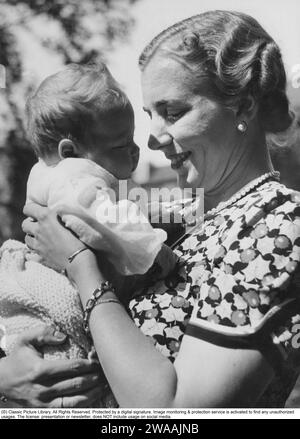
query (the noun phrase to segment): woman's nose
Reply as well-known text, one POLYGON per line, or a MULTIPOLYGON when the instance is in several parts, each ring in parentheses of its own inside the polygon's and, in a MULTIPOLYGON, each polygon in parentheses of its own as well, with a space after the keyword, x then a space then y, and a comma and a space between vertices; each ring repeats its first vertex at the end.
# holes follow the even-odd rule
POLYGON ((153 114, 152 116, 150 130, 150 135, 148 141, 148 147, 153 150, 156 150, 161 148, 171 143, 172 143, 172 137, 168 132, 166 124, 164 118, 160 116, 153 114))
POLYGON ((156 150, 161 148, 172 143, 173 140, 170 134, 166 133, 156 137, 152 134, 150 134, 148 141, 148 147, 152 150, 156 150))

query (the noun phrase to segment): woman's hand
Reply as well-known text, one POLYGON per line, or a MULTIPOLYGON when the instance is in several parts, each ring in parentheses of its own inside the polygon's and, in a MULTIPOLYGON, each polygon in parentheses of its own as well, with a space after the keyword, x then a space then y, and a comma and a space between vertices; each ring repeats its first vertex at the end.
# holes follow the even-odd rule
POLYGON ((100 400, 104 385, 100 375, 99 364, 88 360, 79 359, 75 360, 44 360, 38 350, 42 345, 58 345, 64 343, 66 339, 66 335, 55 332, 55 328, 48 326, 44 326, 26 332, 18 341, 12 353, 8 356, 0 360, 0 394, 5 395, 8 399, 18 403, 24 407, 55 407, 59 408, 66 407, 92 407, 95 402, 100 400))
POLYGON ((43 264, 55 269, 58 271, 65 269, 68 263, 68 257, 76 251, 85 245, 71 232, 60 223, 56 212, 40 205, 31 203, 25 206, 24 209, 24 214, 29 217, 25 219, 22 225, 22 229, 26 234, 25 241, 28 247, 37 253, 41 257, 43 264))

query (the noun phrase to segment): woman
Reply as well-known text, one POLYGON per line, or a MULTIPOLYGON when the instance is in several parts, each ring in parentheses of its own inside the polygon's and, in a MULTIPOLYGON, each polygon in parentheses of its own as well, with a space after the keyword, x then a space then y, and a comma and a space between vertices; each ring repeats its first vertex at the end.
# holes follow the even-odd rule
MULTIPOLYGON (((145 109, 151 117, 151 133, 148 147, 164 152, 177 172, 180 186, 194 188, 205 187, 205 220, 181 240, 176 251, 181 260, 175 275, 156 284, 146 292, 144 297, 132 300, 129 306, 134 323, 116 298, 112 286, 97 302, 91 301, 86 320, 105 374, 120 406, 135 407, 237 407, 282 406, 297 377, 298 350, 292 348, 294 324, 300 320, 298 312, 300 243, 299 194, 287 189, 277 181, 278 177, 272 168, 266 146, 265 133, 286 130, 292 121, 285 92, 286 78, 278 46, 253 18, 240 13, 216 11, 195 16, 176 24, 159 35, 146 47, 140 58, 145 109)), ((66 259, 83 245, 57 221, 56 214, 41 206, 32 205, 25 208, 25 214, 38 220, 23 222, 27 245, 42 255, 46 264, 60 270, 67 266, 68 274, 77 285, 84 307, 94 292, 105 280, 91 251, 82 251, 69 265, 66 259)), ((15 387, 11 378, 11 387, 0 388, 9 398, 15 387)), ((26 387, 36 390, 34 380, 27 379, 26 387)), ((66 406, 65 393, 61 392, 61 405, 66 406)), ((44 391, 34 393, 40 396, 44 391)))

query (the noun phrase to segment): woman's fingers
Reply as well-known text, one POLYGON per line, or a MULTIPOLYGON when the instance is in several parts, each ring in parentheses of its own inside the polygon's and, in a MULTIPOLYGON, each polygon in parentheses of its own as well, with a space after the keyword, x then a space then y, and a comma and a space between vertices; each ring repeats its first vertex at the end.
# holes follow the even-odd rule
POLYGON ((29 235, 26 235, 25 238, 25 243, 30 250, 37 252, 37 242, 35 238, 29 235))
POLYGON ((36 380, 42 381, 49 380, 58 380, 62 378, 70 378, 87 374, 92 373, 99 373, 100 369, 99 363, 95 361, 91 362, 90 360, 80 359, 73 360, 68 359, 64 360, 45 360, 41 362, 39 370, 37 371, 37 375, 36 380))
POLYGON ((38 263, 42 263, 43 262, 43 258, 37 253, 32 251, 30 252, 28 252, 25 256, 26 261, 33 261, 38 263))
POLYGON ((37 240, 34 238, 37 236, 37 232, 39 227, 39 224, 31 218, 27 218, 23 221, 22 225, 22 229, 25 234, 26 234, 25 238, 25 242, 28 248, 32 250, 36 250, 37 252, 37 240))
POLYGON ((59 397, 53 400, 48 404, 43 404, 44 407, 59 408, 77 408, 84 407, 88 408, 98 406, 101 400, 101 394, 100 389, 96 388, 79 395, 59 397))
POLYGON ((23 221, 22 226, 22 230, 23 230, 25 234, 33 236, 35 236, 37 230, 39 226, 38 223, 31 218, 27 218, 23 221))
POLYGON ((40 255, 43 265, 48 266, 58 271, 65 269, 69 256, 75 252, 81 244, 80 240, 64 226, 62 222, 60 221, 56 211, 34 204, 29 204, 24 209, 25 214, 35 218, 38 221, 33 221, 27 218, 23 223, 22 229, 26 234, 25 242, 28 247, 40 255))
POLYGON ((43 325, 26 331, 23 335, 18 338, 17 345, 21 347, 23 345, 30 345, 36 348, 39 348, 45 345, 54 345, 61 344, 66 341, 66 335, 60 332, 53 326, 46 325, 48 326, 43 325))
POLYGON ((37 393, 36 396, 31 398, 26 401, 26 406, 22 400, 18 401, 23 407, 40 408, 76 408, 85 407, 87 408, 101 406, 100 404, 101 398, 103 394, 103 390, 99 386, 81 393, 71 396, 65 395, 59 396, 51 400, 44 400, 41 393, 37 393))
POLYGON ((41 393, 41 399, 45 401, 49 401, 54 399, 60 396, 66 396, 82 394, 90 390, 97 388, 100 395, 103 390, 105 385, 104 380, 105 379, 101 379, 98 373, 93 373, 77 377, 72 378, 57 382, 48 387, 43 383, 44 388, 41 393))
POLYGON ((28 217, 31 217, 38 221, 46 216, 48 211, 48 208, 35 203, 29 203, 25 205, 23 211, 24 215, 28 217))
POLYGON ((71 400, 67 400, 68 406, 76 406, 92 404, 90 395, 86 393, 93 388, 97 388, 98 394, 101 394, 101 384, 100 377, 102 372, 98 363, 83 359, 71 360, 47 360, 43 359, 37 349, 45 344, 58 344, 63 343, 66 339, 65 335, 56 332, 54 327, 45 325, 24 332, 22 336, 18 338, 17 342, 11 354, 0 361, 0 392, 7 396, 8 399, 20 403, 24 407, 48 407, 50 402, 45 401, 45 395, 54 395, 53 399, 57 398, 60 391, 71 400), (62 380, 62 384, 57 382, 62 380))

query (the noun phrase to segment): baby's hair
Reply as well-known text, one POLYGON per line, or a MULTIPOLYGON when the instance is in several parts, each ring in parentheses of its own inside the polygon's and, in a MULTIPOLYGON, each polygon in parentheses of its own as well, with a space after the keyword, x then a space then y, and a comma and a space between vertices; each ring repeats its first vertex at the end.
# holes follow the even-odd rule
POLYGON ((286 75, 279 47, 270 36, 255 19, 243 13, 219 10, 206 12, 189 18, 175 24, 158 35, 146 46, 139 58, 139 65, 142 72, 156 53, 179 58, 194 69, 195 78, 207 78, 211 95, 229 107, 241 104, 250 94, 258 104, 259 114, 259 119, 265 132, 279 132, 287 129, 292 122, 292 117, 289 111, 289 104, 286 94, 286 75))
POLYGON ((99 122, 99 118, 104 117, 116 111, 124 109, 130 105, 128 98, 121 90, 104 63, 86 65, 70 64, 57 73, 46 78, 40 85, 34 94, 27 99, 26 108, 27 126, 29 139, 38 157, 47 157, 57 151, 58 143, 64 138, 69 138, 87 148, 91 143, 91 133, 99 122))

